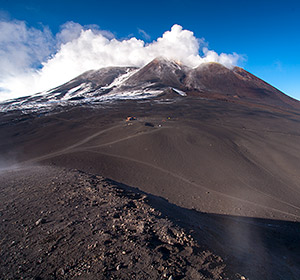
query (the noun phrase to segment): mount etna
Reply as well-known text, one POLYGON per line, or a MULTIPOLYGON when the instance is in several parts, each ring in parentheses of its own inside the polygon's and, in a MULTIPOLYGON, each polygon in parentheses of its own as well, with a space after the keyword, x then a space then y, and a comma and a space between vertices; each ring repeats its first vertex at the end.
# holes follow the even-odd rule
POLYGON ((0 271, 3 279, 223 279, 299 279, 300 271, 300 103, 238 66, 231 69, 217 63, 204 63, 196 68, 190 68, 178 62, 162 58, 157 58, 143 67, 109 67, 89 71, 56 88, 29 96, 5 101, 0 104, 0 180, 1 184, 0 271))

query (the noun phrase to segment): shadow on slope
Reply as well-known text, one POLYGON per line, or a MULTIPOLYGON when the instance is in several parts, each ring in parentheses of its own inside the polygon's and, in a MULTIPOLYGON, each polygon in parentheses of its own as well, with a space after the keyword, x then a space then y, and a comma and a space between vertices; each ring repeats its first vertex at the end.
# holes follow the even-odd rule
MULTIPOLYGON (((201 246, 208 248, 223 257, 229 269, 233 271, 239 271, 250 279, 262 280, 289 279, 297 279, 297 275, 300 275, 300 223, 258 218, 254 218, 206 213, 181 207, 168 202, 166 199, 146 193, 148 197, 150 205, 161 212, 162 214, 176 224, 188 230, 201 246)), ((137 188, 133 188, 121 183, 109 180, 112 183, 122 188, 135 192, 142 193, 137 188)))

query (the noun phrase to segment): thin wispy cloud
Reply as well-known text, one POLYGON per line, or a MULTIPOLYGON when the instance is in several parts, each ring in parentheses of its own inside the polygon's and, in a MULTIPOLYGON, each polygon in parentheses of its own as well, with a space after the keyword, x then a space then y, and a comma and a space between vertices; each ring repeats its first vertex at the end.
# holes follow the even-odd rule
POLYGON ((141 36, 147 41, 148 41, 152 38, 151 37, 147 32, 142 29, 138 28, 138 31, 141 36))
MULTIPOLYGON (((200 63, 213 61, 221 63, 229 68, 237 64, 240 57, 237 53, 229 54, 223 53, 219 54, 212 50, 207 49, 207 44, 201 39, 196 38, 192 31, 184 30, 181 26, 176 24, 153 42, 149 43, 134 37, 122 40, 116 39, 111 32, 102 30, 97 26, 82 26, 78 23, 68 22, 61 26, 61 30, 54 36, 46 26, 39 29, 27 27, 23 21, 0 21, 0 100, 27 95, 50 89, 63 83, 88 70, 109 66, 136 66, 141 67, 156 57, 161 56, 179 61, 191 67, 197 67, 200 63)), ((150 36, 145 32, 144 36, 150 36)))

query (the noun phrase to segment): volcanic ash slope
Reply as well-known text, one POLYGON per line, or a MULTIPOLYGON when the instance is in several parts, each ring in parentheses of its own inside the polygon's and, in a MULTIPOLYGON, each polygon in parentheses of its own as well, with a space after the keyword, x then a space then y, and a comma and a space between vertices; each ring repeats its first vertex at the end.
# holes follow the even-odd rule
MULTIPOLYGON (((1 247, 0 259, 1 267, 0 273, 4 279, 191 279, 223 279, 228 276, 226 265, 222 259, 208 250, 200 247, 194 239, 181 228, 175 225, 159 211, 149 204, 147 195, 128 189, 125 185, 121 186, 114 182, 99 176, 91 175, 79 171, 47 167, 33 167, 20 170, 7 172, 0 178, 1 192, 6 194, 1 197, 1 211, 2 225, 0 229, 1 247)), ((230 273, 230 279, 240 279, 240 275, 230 273)), ((168 203, 164 202, 167 208, 168 203)))

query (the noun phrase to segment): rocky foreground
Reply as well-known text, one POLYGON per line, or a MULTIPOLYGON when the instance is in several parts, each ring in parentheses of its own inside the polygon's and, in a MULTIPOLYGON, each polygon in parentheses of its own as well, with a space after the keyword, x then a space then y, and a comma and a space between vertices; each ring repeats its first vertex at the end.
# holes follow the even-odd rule
POLYGON ((1 198, 0 209, 1 220, 0 235, 1 248, 0 255, 0 271, 1 279, 170 279, 246 279, 244 276, 230 272, 223 259, 206 248, 202 248, 184 229, 176 225, 159 211, 149 204, 147 195, 99 176, 92 175, 75 170, 64 169, 53 167, 31 167, 29 168, 3 172, 0 177, 1 198))

